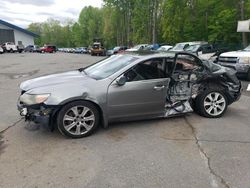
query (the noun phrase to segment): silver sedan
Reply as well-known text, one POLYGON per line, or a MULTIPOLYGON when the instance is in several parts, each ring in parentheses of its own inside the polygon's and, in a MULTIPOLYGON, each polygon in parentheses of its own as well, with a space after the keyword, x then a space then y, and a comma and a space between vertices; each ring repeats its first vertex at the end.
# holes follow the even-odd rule
POLYGON ((68 72, 41 77, 23 82, 20 86, 21 90, 21 94, 18 101, 18 107, 20 114, 28 120, 43 124, 52 130, 57 126, 62 134, 75 138, 80 138, 90 135, 99 126, 107 127, 109 122, 118 121, 168 117, 180 115, 192 112, 194 110, 201 115, 210 118, 216 118, 221 116, 225 113, 228 106, 233 102, 239 100, 241 89, 241 83, 236 77, 233 70, 214 64, 208 61, 201 60, 196 56, 192 54, 181 52, 168 52, 170 53, 132 54, 114 55, 88 67, 68 72))

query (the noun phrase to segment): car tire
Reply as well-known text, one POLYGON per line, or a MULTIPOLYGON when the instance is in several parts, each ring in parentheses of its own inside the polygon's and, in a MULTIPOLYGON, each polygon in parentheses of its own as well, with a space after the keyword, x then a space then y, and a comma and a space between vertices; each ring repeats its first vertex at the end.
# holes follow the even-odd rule
POLYGON ((204 117, 211 118, 218 118, 222 116, 226 111, 228 106, 228 102, 227 98, 223 92, 223 90, 217 89, 209 88, 199 95, 197 97, 195 101, 195 112, 204 117))
POLYGON ((76 101, 69 103, 62 107, 62 108, 59 112, 57 118, 57 123, 59 131, 64 135, 68 136, 72 138, 82 138, 90 135, 95 131, 99 124, 99 119, 100 115, 98 109, 91 103, 87 101, 76 101))

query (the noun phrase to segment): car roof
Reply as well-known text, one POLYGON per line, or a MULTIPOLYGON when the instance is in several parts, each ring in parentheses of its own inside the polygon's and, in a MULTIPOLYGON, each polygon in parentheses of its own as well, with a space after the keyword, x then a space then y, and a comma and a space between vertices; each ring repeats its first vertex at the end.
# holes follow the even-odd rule
POLYGON ((135 52, 127 52, 122 55, 132 56, 140 59, 157 58, 173 58, 178 54, 183 54, 195 56, 194 54, 184 51, 179 51, 177 52, 173 51, 163 52, 147 51, 139 51, 135 52))
POLYGON ((174 47, 171 45, 161 45, 163 46, 159 46, 162 47, 174 47))
POLYGON ((178 44, 187 44, 191 45, 202 44, 208 44, 208 42, 204 41, 194 41, 190 42, 185 42, 175 43, 178 44))

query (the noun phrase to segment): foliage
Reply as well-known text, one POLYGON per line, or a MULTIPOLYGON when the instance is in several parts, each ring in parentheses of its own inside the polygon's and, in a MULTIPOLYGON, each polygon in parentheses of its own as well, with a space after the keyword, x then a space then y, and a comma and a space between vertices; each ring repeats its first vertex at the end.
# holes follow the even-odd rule
MULTIPOLYGON (((50 19, 42 23, 33 23, 29 25, 28 29, 40 35, 35 42, 40 45, 51 43, 61 47, 90 46, 94 38, 103 38, 105 46, 108 48, 118 45, 134 45, 140 43, 168 43, 173 44, 177 42, 200 40, 212 42, 234 43, 241 44, 241 33, 236 33, 237 21, 241 19, 239 0, 211 0, 207 1, 203 0, 103 0, 104 4, 102 8, 84 7, 81 12, 77 22, 69 21, 63 24, 56 20, 50 19)), ((250 15, 250 2, 245 0, 245 15, 250 15)))

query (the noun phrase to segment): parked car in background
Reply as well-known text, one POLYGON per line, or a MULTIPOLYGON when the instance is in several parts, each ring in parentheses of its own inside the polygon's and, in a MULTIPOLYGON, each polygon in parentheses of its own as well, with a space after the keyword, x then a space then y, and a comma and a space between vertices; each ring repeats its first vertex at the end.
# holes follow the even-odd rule
POLYGON ((24 48, 24 52, 39 52, 39 46, 35 45, 29 45, 24 48))
POLYGON ((106 51, 106 55, 109 56, 114 55, 114 49, 110 49, 106 51))
POLYGON ((107 50, 106 55, 109 56, 116 54, 123 53, 129 48, 126 46, 117 46, 112 49, 107 50))
POLYGON ((156 50, 159 52, 165 52, 170 50, 174 47, 170 45, 165 45, 160 47, 156 50))
POLYGON ((22 43, 20 44, 18 44, 17 46, 17 50, 20 54, 21 53, 23 52, 25 47, 24 46, 22 43))
POLYGON ((91 56, 98 55, 105 56, 106 55, 106 51, 104 47, 103 47, 101 42, 94 42, 90 50, 90 52, 91 56))
POLYGON ((160 46, 160 45, 156 43, 157 44, 151 44, 146 46, 143 50, 148 51, 152 51, 157 50, 160 46))
POLYGON ((7 42, 3 44, 2 45, 1 47, 3 48, 4 52, 17 52, 18 50, 16 45, 12 42, 7 42))
POLYGON ((63 47, 62 52, 69 53, 70 52, 70 48, 64 48, 63 47))
POLYGON ((4 51, 2 47, 0 45, 0 54, 4 53, 4 51))
POLYGON ((211 53, 215 53, 216 51, 216 49, 212 46, 214 45, 208 44, 193 44, 195 45, 191 45, 186 48, 185 47, 185 51, 196 54, 197 55, 211 53))
POLYGON ((208 44, 208 42, 200 41, 195 41, 191 42, 184 42, 178 43, 170 50, 173 51, 184 51, 187 47, 191 45, 204 44, 208 44))
POLYGON ((222 65, 223 66, 231 68, 237 71, 237 74, 240 75, 245 76, 250 82, 250 45, 244 49, 239 51, 235 51, 227 52, 220 54, 219 58, 218 59, 218 64, 222 65))
POLYGON ((73 71, 45 76, 29 80, 20 84, 21 94, 18 101, 18 108, 21 115, 26 117, 26 120, 47 124, 53 130, 57 126, 61 133, 73 138, 80 138, 90 135, 100 125, 107 127, 109 122, 125 120, 134 120, 154 118, 166 118, 181 115, 192 112, 194 110, 202 116, 210 118, 217 118, 222 116, 226 112, 228 105, 238 100, 241 94, 241 84, 235 75, 235 71, 210 62, 201 60, 195 55, 185 52, 173 52, 169 53, 153 53, 145 55, 141 55, 134 53, 130 53, 114 55, 90 66, 73 71))
POLYGON ((69 53, 75 53, 76 49, 74 48, 69 48, 69 53))
POLYGON ((57 50, 56 46, 52 45, 45 45, 44 47, 40 48, 40 52, 43 53, 53 53, 57 51, 57 50))
POLYGON ((128 52, 136 52, 142 50, 149 45, 147 44, 141 44, 137 45, 132 48, 125 50, 128 52))
POLYGON ((113 51, 114 54, 121 53, 125 52, 128 48, 127 46, 118 46, 114 48, 113 51))
POLYGON ((184 49, 186 51, 194 54, 198 56, 203 59, 210 59, 214 61, 215 61, 216 57, 216 53, 217 53, 219 49, 215 48, 212 44, 193 44, 195 45, 191 45, 184 49), (215 57, 212 59, 210 58, 215 57))
POLYGON ((87 47, 79 47, 75 49, 75 53, 87 54, 88 52, 87 47))

